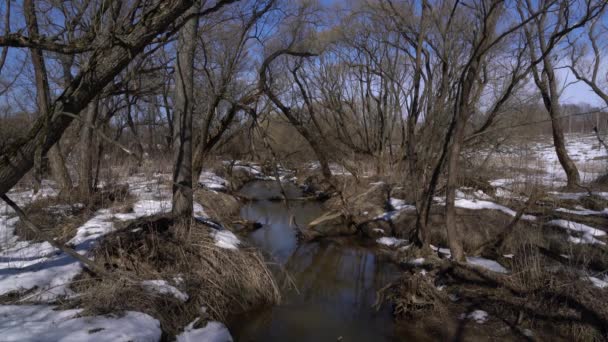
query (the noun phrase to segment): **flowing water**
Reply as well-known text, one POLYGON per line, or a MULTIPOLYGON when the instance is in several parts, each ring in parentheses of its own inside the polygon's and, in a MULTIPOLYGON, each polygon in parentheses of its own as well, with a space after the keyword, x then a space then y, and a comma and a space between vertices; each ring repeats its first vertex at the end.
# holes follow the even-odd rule
MULTIPOLYGON (((298 243, 293 224, 304 226, 323 212, 320 203, 311 201, 289 201, 289 210, 283 202, 267 200, 280 195, 277 183, 256 181, 245 186, 241 192, 250 197, 261 198, 244 205, 241 210, 241 217, 263 223, 262 228, 250 234, 250 242, 268 254, 291 275, 297 288, 285 291, 282 304, 245 314, 235 318, 230 329, 236 341, 395 341, 397 336, 390 310, 386 306, 380 311, 373 310, 372 306, 376 298, 376 291, 398 276, 398 270, 395 265, 380 259, 373 250, 374 246, 364 246, 347 238, 298 243)), ((288 197, 298 197, 303 194, 295 185, 285 183, 284 188, 288 197)), ((398 335, 403 339, 403 331, 398 335)))

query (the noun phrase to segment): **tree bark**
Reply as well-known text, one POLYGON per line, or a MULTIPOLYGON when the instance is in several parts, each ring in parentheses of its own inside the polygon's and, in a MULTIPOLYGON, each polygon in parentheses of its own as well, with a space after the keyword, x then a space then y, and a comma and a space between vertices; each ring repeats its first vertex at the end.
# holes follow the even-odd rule
MULTIPOLYGON (((94 54, 85 68, 76 76, 72 82, 54 102, 50 109, 50 122, 45 126, 46 117, 37 119, 25 138, 0 151, 0 194, 4 194, 13 187, 34 164, 34 154, 38 149, 44 154, 60 139, 63 133, 73 120, 72 116, 62 115, 63 111, 77 116, 99 92, 106 85, 127 66, 130 61, 161 33, 166 31, 169 26, 180 16, 192 6, 193 0, 164 1, 159 5, 154 7, 136 24, 129 27, 122 39, 125 44, 115 44, 111 47, 94 54)), ((236 1, 224 0, 217 3, 214 7, 207 10, 203 14, 212 12, 228 4, 236 1)))
MULTIPOLYGON (((30 52, 35 75, 37 105, 40 117, 49 120, 50 112, 50 92, 47 73, 42 50, 31 47, 30 52)), ((49 165, 51 172, 61 192, 71 191, 72 186, 72 182, 57 141, 57 143, 51 147, 48 153, 49 165)), ((38 37, 39 33, 37 20, 33 0, 25 0, 23 5, 25 18, 27 25, 30 37, 38 37)))
MULTIPOLYGON (((174 163, 173 176, 173 186, 172 213, 175 219, 189 220, 193 211, 192 166, 193 147, 192 134, 192 121, 194 99, 193 94, 193 85, 194 57, 198 24, 198 17, 192 17, 180 30, 178 39, 175 78, 175 89, 173 150, 174 163)), ((198 2, 186 13, 196 13, 199 9, 198 2)))
POLYGON ((85 200, 90 197, 93 189, 93 157, 94 153, 93 134, 93 129, 98 113, 98 98, 89 104, 84 116, 80 134, 80 149, 79 186, 79 192, 81 199, 85 200))

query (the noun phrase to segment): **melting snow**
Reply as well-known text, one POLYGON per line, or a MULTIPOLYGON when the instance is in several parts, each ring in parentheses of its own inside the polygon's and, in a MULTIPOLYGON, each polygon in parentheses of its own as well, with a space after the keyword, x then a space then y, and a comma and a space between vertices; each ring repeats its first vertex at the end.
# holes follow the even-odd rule
POLYGON ((199 320, 198 318, 185 327, 184 332, 176 336, 176 341, 179 342, 232 342, 233 340, 227 328, 222 323, 214 321, 209 321, 205 327, 198 329, 194 329, 194 325, 199 320))
POLYGON ((189 296, 173 286, 168 284, 166 280, 146 280, 141 283, 144 288, 149 291, 156 292, 163 294, 169 294, 180 300, 184 302, 188 300, 189 296))
POLYGON ((462 319, 468 318, 466 319, 474 320, 476 323, 481 324, 485 323, 488 319, 488 313, 482 310, 476 310, 466 315, 464 314, 463 314, 459 317, 462 319))
MULTIPOLYGON (((455 200, 455 206, 457 207, 474 210, 487 209, 493 210, 497 210, 501 211, 506 214, 514 217, 517 215, 516 211, 506 207, 493 202, 482 200, 471 200, 462 198, 455 200)), ((536 217, 532 215, 522 215, 521 219, 533 221, 536 220, 536 217)))
POLYGON ((552 225, 579 232, 593 235, 594 236, 602 236, 606 235, 606 232, 583 224, 571 221, 559 219, 557 220, 548 221, 547 225, 552 225))
POLYGON ((147 314, 136 312, 127 312, 123 317, 103 316, 77 317, 82 310, 78 309, 72 310, 54 310, 54 306, 40 305, 2 305, 0 309, 0 334, 2 341, 106 341, 110 342, 117 341, 125 342, 130 341, 148 342, 158 341, 161 337, 160 322, 147 314))
POLYGON ((199 179, 199 184, 206 188, 211 190, 222 191, 226 190, 229 183, 226 179, 218 176, 214 173, 209 171, 203 171, 199 179))
POLYGON ((480 257, 466 257, 468 263, 474 265, 487 269, 494 272, 501 273, 508 273, 508 270, 497 262, 493 260, 487 259, 480 257))
POLYGON ((574 209, 559 208, 555 210, 558 212, 562 212, 575 215, 586 216, 591 215, 604 216, 608 216, 608 209, 605 209, 601 211, 597 211, 583 208, 581 207, 577 207, 577 209, 572 210, 574 209))
POLYGON ((380 237, 375 241, 379 244, 385 245, 391 247, 396 246, 394 247, 399 246, 407 242, 407 240, 395 238, 396 237, 380 237))
POLYGON ((216 231, 212 231, 211 234, 214 238, 216 246, 227 249, 237 249, 240 242, 238 238, 229 230, 220 230, 216 231))
POLYGON ((596 277, 590 276, 588 276, 587 279, 590 280, 595 287, 602 288, 602 289, 608 287, 608 276, 604 277, 604 279, 600 279, 596 277))

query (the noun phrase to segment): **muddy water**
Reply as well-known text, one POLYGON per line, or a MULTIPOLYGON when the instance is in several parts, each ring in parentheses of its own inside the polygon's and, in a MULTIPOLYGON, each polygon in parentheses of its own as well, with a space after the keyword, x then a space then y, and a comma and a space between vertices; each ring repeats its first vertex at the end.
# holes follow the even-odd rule
MULTIPOLYGON (((373 251, 373 246, 365 247, 346 239, 298 244, 292 223, 304 226, 322 213, 321 204, 314 202, 290 201, 289 211, 284 203, 258 199, 247 204, 241 209, 241 217, 262 223, 263 227, 249 236, 251 242, 270 255, 291 274, 298 290, 288 290, 284 295, 282 304, 246 314, 236 318, 230 329, 236 341, 338 341, 340 337, 344 341, 395 341, 397 335, 389 308, 378 311, 372 309, 377 290, 398 276, 398 271, 393 264, 380 260, 373 251)), ((246 185, 242 192, 249 196, 272 198, 278 195, 278 186, 271 182, 255 182, 246 185)), ((289 197, 301 196, 299 189, 292 185, 285 185, 289 197)))

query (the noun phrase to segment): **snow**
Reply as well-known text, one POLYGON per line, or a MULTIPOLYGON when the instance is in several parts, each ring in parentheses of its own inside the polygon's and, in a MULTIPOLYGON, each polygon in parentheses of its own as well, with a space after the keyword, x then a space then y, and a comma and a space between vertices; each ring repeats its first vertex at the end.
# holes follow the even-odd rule
POLYGON ((218 191, 225 191, 230 183, 225 179, 218 176, 214 173, 210 171, 202 171, 199 180, 199 184, 208 189, 218 191))
MULTIPOLYGON (((576 243, 583 243, 581 242, 593 243, 600 242, 601 244, 605 244, 593 237, 605 236, 606 232, 602 230, 598 229, 579 223, 571 221, 560 219, 556 220, 552 220, 546 223, 549 225, 560 227, 569 230, 579 233, 582 233, 582 239, 578 239, 581 241, 576 243)), ((579 238, 572 237, 570 238, 575 240, 579 238)))
POLYGON ((467 319, 474 320, 476 323, 481 324, 485 323, 488 319, 488 314, 486 311, 480 310, 475 310, 466 315, 464 314, 463 314, 459 317, 462 319, 467 319))
POLYGON ((77 317, 83 311, 79 309, 67 310, 54 310, 55 306, 39 305, 2 305, 0 309, 0 334, 2 341, 60 341, 64 342, 89 341, 114 341, 125 342, 129 341, 146 342, 158 341, 161 337, 160 322, 152 317, 143 313, 127 311, 123 317, 103 316, 77 317))
MULTIPOLYGON (((475 210, 487 209, 492 210, 498 210, 508 215, 515 217, 517 214, 517 212, 511 209, 493 202, 484 200, 472 200, 464 198, 460 198, 455 200, 455 206, 461 208, 475 210)), ((536 217, 532 215, 522 215, 521 219, 532 221, 536 220, 536 217)))
MULTIPOLYGON (((14 202, 19 206, 23 207, 28 205, 34 201, 45 198, 50 197, 54 197, 58 195, 58 193, 54 188, 54 182, 46 180, 41 181, 41 186, 38 192, 35 195, 32 189, 29 190, 21 191, 14 189, 5 194, 14 202)), ((3 201, 0 201, 0 215, 7 216, 15 212, 3 201)))
POLYGON ((602 230, 591 227, 577 222, 560 219, 552 220, 546 223, 549 225, 552 225, 571 230, 585 234, 589 234, 593 236, 605 236, 606 232, 602 230))
POLYGON ((406 204, 404 200, 395 198, 390 198, 389 201, 390 206, 394 209, 390 211, 382 213, 373 219, 378 220, 391 221, 394 217, 402 212, 407 211, 415 211, 416 209, 415 205, 406 204))
POLYGON ((568 237, 568 241, 574 244, 591 244, 606 245, 606 243, 596 238, 589 234, 584 234, 580 237, 576 237, 570 236, 568 237))
POLYGON ((449 248, 440 248, 435 246, 431 244, 429 245, 432 250, 441 254, 443 254, 449 257, 451 257, 451 252, 449 248))
POLYGON ((604 277, 604 279, 600 279, 596 277, 592 276, 588 276, 587 279, 592 282, 592 283, 594 286, 602 289, 608 287, 608 276, 604 277))
POLYGON ((391 207, 393 207, 395 211, 410 210, 416 210, 416 208, 414 205, 406 204, 405 200, 394 198, 390 198, 389 200, 391 207))
POLYGON ((605 209, 601 211, 597 211, 583 208, 579 206, 575 209, 573 209, 559 208, 554 211, 561 212, 575 215, 584 216, 594 215, 599 216, 608 216, 608 209, 605 209))
POLYGON ((467 262, 470 264, 481 267, 494 272, 501 273, 509 273, 508 270, 497 262, 493 260, 480 257, 466 257, 467 262))
POLYGON ((185 327, 184 332, 176 336, 176 342, 232 342, 233 340, 227 328, 222 323, 214 321, 209 321, 205 327, 198 329, 194 329, 194 326, 199 319, 198 318, 185 327))
MULTIPOLYGON (((469 264, 484 268, 491 271, 499 273, 509 273, 509 271, 504 267, 497 262, 493 260, 480 257, 471 256, 467 256, 466 259, 469 264)), ((451 258, 451 252, 449 248, 439 248, 430 244, 431 249, 439 253, 444 255, 449 258, 451 258)))
MULTIPOLYGON (((46 242, 20 241, 14 234, 15 225, 18 219, 0 215, 0 238, 3 247, 0 253, 0 295, 16 291, 35 290, 27 299, 46 301, 51 301, 63 296, 74 296, 73 291, 69 287, 70 282, 84 269, 80 262, 68 255, 59 251, 46 242)), ((77 252, 82 255, 86 255, 100 237, 114 230, 113 220, 117 219, 125 221, 169 211, 171 207, 170 201, 164 200, 152 199, 163 193, 163 189, 153 188, 159 182, 139 176, 129 178, 128 183, 133 192, 140 200, 134 204, 132 213, 113 213, 107 209, 103 209, 96 212, 93 217, 78 228, 74 237, 67 243, 77 252)))
MULTIPOLYGON (((582 197, 588 196, 590 194, 587 192, 564 192, 550 191, 548 193, 559 199, 570 200, 577 200, 581 198, 582 197)), ((595 195, 608 200, 608 192, 593 192, 593 195, 595 195)))
POLYGON ((238 249, 239 240, 231 231, 227 230, 220 230, 216 231, 212 231, 211 235, 213 236, 215 241, 215 245, 221 248, 228 249, 238 249))
POLYGON ((425 260, 425 258, 417 258, 408 261, 408 264, 415 266, 420 266, 424 264, 425 260))
POLYGON ((194 202, 193 205, 193 214, 195 218, 204 219, 208 219, 209 217, 206 213, 203 207, 200 203, 196 202, 194 202))
POLYGON ((146 280, 141 283, 144 288, 148 291, 155 292, 162 294, 167 294, 171 295, 180 300, 184 302, 188 300, 189 296, 173 286, 168 284, 166 280, 146 280))
MULTIPOLYGON (((557 157, 551 135, 541 136, 537 142, 525 143, 520 140, 517 141, 517 145, 509 146, 503 146, 499 152, 492 152, 491 161, 496 167, 516 167, 520 169, 534 171, 517 174, 510 178, 503 178, 492 181, 491 185, 498 187, 512 186, 518 183, 525 184, 540 184, 552 187, 558 187, 565 186, 567 177, 557 157)), ((599 145, 597 138, 594 134, 565 134, 565 141, 568 154, 578 167, 582 182, 590 182, 605 172, 608 152, 599 145)), ((485 159, 488 155, 483 151, 476 150, 472 153, 476 153, 481 160, 485 159)), ((485 152, 490 153, 490 149, 485 152)))
POLYGON ((401 245, 407 243, 407 240, 403 239, 399 239, 394 237, 381 237, 376 240, 377 244, 385 245, 391 247, 396 247, 401 245))

